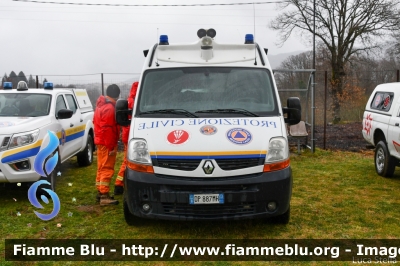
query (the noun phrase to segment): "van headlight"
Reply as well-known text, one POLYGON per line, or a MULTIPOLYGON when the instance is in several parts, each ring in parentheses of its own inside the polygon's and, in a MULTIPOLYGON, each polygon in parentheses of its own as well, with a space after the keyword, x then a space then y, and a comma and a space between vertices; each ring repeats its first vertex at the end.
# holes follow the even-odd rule
POLYGON ((281 137, 275 137, 277 138, 272 138, 269 143, 268 152, 268 154, 266 158, 263 170, 263 172, 269 172, 281 170, 288 168, 290 165, 289 153, 288 144, 286 139, 281 137))
POLYGON ((150 156, 148 149, 148 146, 146 140, 142 139, 131 139, 129 143, 128 148, 127 155, 128 153, 128 158, 130 161, 142 164, 152 164, 150 156))
POLYGON ((273 162, 280 161, 287 159, 289 154, 288 147, 286 139, 281 137, 276 137, 278 138, 272 138, 269 143, 268 152, 265 163, 269 163, 273 162))
POLYGON ((13 135, 10 142, 9 143, 8 149, 10 149, 18 147, 23 146, 36 142, 37 139, 39 135, 39 129, 29 132, 27 132, 16 134, 13 135))

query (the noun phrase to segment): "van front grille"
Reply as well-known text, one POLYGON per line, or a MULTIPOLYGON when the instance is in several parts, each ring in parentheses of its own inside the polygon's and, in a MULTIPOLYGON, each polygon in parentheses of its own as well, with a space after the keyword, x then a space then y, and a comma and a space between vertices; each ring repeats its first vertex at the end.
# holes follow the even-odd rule
POLYGON ((217 159, 215 160, 220 168, 226 171, 231 170, 236 170, 251 167, 262 165, 264 164, 264 158, 245 158, 243 159, 217 159))
POLYGON ((176 170, 187 171, 192 171, 196 169, 200 163, 202 159, 153 159, 152 162, 154 166, 176 170))

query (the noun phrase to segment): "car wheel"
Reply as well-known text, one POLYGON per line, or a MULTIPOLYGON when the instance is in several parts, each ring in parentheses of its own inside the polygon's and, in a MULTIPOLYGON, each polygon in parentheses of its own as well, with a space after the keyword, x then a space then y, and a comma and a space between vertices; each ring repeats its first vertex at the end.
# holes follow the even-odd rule
POLYGON ((377 145, 376 146, 374 160, 375 164, 375 168, 378 175, 385 177, 392 177, 394 172, 397 161, 396 157, 391 156, 388 150, 387 145, 384 141, 379 141, 377 145))
POLYGON ((288 209, 285 213, 284 213, 278 216, 272 217, 271 220, 273 223, 282 224, 288 224, 290 220, 290 205, 288 209))
POLYGON ((94 147, 92 135, 88 134, 86 146, 84 150, 77 155, 77 159, 79 167, 80 166, 88 166, 92 164, 93 160, 93 153, 94 147))

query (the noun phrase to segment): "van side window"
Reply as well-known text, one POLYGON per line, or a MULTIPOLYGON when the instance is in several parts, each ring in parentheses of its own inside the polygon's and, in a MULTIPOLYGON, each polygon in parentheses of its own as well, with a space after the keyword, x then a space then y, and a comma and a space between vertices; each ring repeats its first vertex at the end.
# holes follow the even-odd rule
POLYGON ((73 111, 74 115, 77 109, 77 106, 74 98, 73 95, 69 94, 67 94, 66 97, 68 103, 69 109, 73 111))
POLYGON ((62 95, 60 95, 57 97, 56 106, 56 116, 58 119, 58 111, 62 109, 67 109, 64 99, 62 95))
POLYGON ((390 92, 376 92, 376 93, 371 104, 371 108, 376 110, 388 112, 390 109, 394 96, 394 94, 390 92))

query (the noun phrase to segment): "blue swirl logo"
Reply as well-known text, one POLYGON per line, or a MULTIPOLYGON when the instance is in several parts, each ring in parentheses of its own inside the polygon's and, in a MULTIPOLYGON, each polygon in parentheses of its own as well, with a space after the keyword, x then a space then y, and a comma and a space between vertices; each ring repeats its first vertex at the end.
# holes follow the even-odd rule
MULTIPOLYGON (((39 175, 43 177, 48 178, 54 170, 57 165, 59 159, 59 155, 57 149, 59 145, 59 141, 56 135, 52 132, 48 131, 49 142, 46 147, 41 146, 41 148, 35 159, 34 164, 34 169, 39 175)), ((34 212, 40 219, 45 220, 50 220, 55 217, 59 213, 60 209, 60 201, 56 193, 50 189, 40 188, 49 194, 54 204, 52 212, 49 214, 44 214, 34 211, 34 212)), ((51 185, 48 181, 44 180, 39 180, 31 185, 28 191, 28 198, 32 205, 43 210, 43 206, 39 202, 37 198, 37 191, 40 185, 51 185)), ((49 199, 45 195, 41 195, 42 201, 47 204, 49 203, 49 199)))
MULTIPOLYGON (((56 216, 60 210, 60 201, 57 195, 54 191, 44 188, 40 188, 45 191, 49 194, 51 198, 54 203, 53 210, 50 214, 43 214, 36 211, 33 212, 41 219, 44 220, 50 220, 56 216)), ((50 183, 45 180, 40 180, 31 185, 31 186, 28 191, 28 197, 32 205, 36 207, 37 208, 43 209, 43 207, 39 202, 37 199, 36 195, 36 191, 37 191, 39 186, 43 184, 50 185, 50 183)), ((44 195, 41 195, 41 198, 47 205, 49 202, 48 198, 44 195)))

